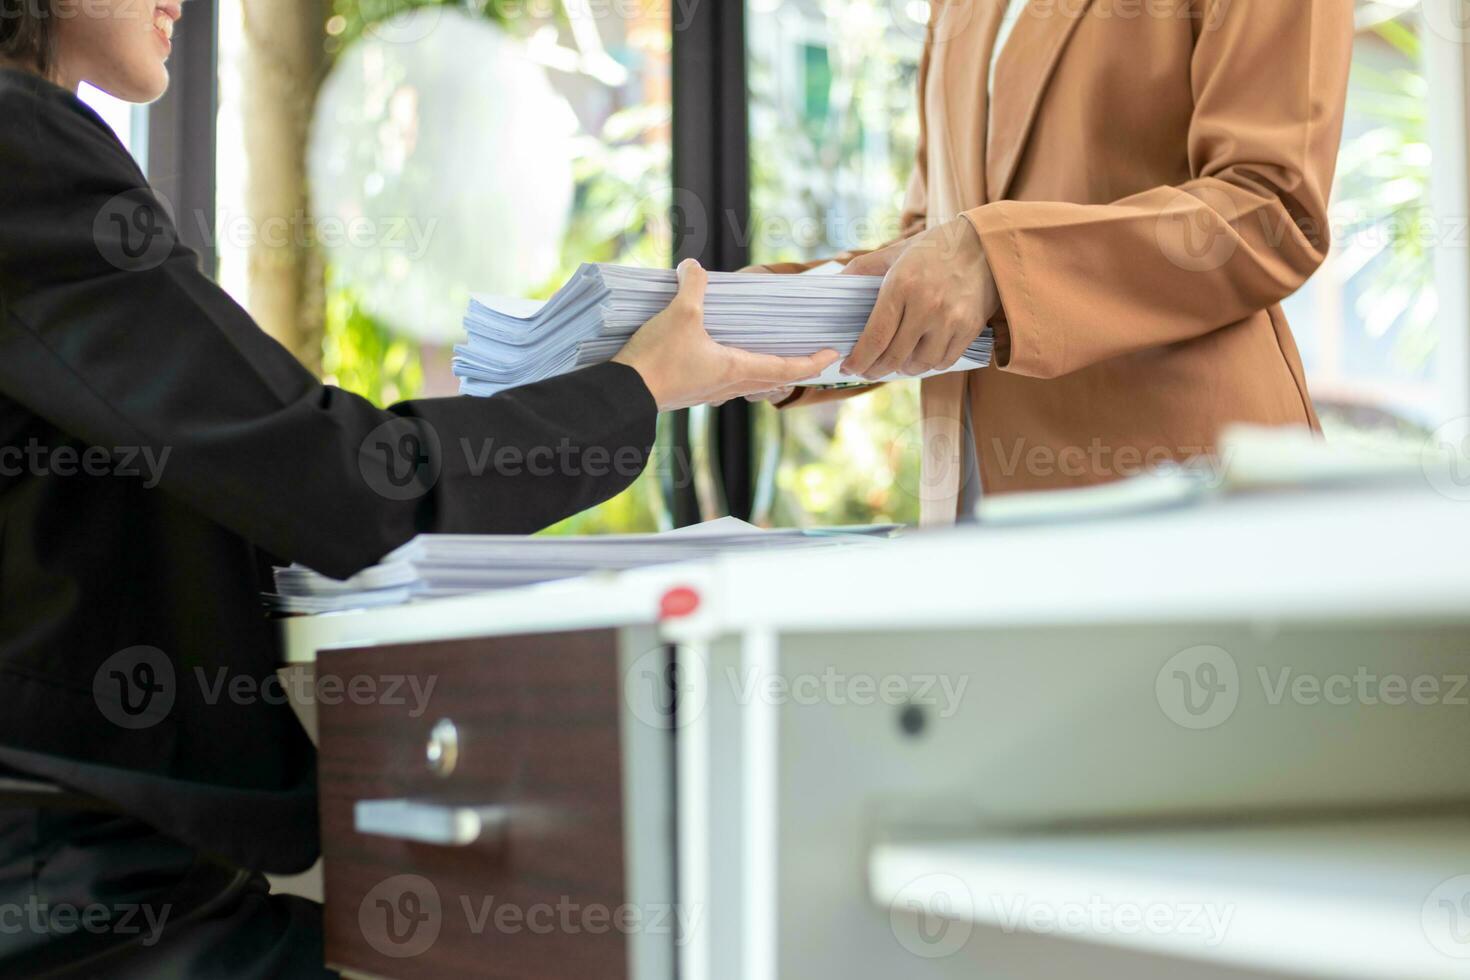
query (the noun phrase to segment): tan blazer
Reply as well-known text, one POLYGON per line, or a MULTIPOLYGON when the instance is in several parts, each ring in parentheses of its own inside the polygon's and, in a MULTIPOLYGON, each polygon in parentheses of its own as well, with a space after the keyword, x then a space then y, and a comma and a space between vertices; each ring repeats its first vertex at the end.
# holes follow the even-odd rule
MULTIPOLYGON (((1352 0, 1031 0, 996 66, 995 106, 988 106, 987 71, 1005 0, 935 0, 921 72, 921 145, 906 204, 906 235, 965 216, 978 232, 1001 295, 1009 352, 989 369, 923 381, 924 523, 952 522, 964 474, 958 451, 963 402, 968 397, 984 493, 1093 484, 1125 476, 1148 464, 1211 451, 1222 425, 1232 422, 1318 426, 1295 343, 1278 303, 1299 288, 1324 260, 1330 237, 1326 212, 1340 138, 1353 36, 1352 0)), ((792 401, 802 405, 842 393, 806 392, 792 401)))

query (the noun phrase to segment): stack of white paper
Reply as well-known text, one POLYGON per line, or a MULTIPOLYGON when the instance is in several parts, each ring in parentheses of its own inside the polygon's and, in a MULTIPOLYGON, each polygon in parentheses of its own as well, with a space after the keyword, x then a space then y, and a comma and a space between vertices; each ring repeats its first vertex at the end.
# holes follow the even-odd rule
POLYGON ((383 561, 348 580, 335 580, 299 565, 275 569, 276 594, 265 596, 269 606, 280 612, 317 613, 395 604, 415 599, 446 597, 480 591, 509 588, 574 577, 599 571, 612 571, 714 557, 721 554, 777 548, 831 547, 858 544, 890 535, 896 528, 893 524, 836 528, 764 530, 731 517, 716 521, 662 534, 605 535, 576 537, 497 535, 422 535, 388 555, 383 561))
MULTIPOLYGON (((637 329, 668 306, 679 289, 675 271, 602 264, 586 264, 547 302, 475 295, 465 318, 469 342, 455 348, 454 368, 465 394, 486 395, 612 359, 637 329)), ((752 352, 791 356, 809 355, 830 347, 845 356, 852 350, 867 323, 882 283, 881 277, 856 276, 711 273, 704 308, 704 324, 715 341, 752 352)), ((988 327, 950 370, 970 370, 988 365, 991 357, 994 335, 988 327)), ((864 381, 844 374, 835 363, 827 372, 805 384, 844 384, 864 381)))

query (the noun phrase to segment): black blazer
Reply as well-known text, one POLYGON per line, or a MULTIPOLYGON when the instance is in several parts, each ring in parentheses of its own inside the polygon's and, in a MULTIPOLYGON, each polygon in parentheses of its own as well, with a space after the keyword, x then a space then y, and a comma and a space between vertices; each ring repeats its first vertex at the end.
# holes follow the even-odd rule
POLYGON ((22 72, 0 70, 0 762, 102 796, 191 843, 257 869, 287 871, 308 866, 317 854, 313 749, 288 706, 269 698, 228 696, 231 677, 264 684, 279 663, 278 629, 261 615, 257 550, 343 578, 369 565, 420 531, 529 533, 625 489, 646 463, 654 437, 657 406, 635 370, 606 364, 494 397, 420 400, 381 410, 359 397, 320 383, 202 273, 133 161, 102 120, 69 92, 22 72))

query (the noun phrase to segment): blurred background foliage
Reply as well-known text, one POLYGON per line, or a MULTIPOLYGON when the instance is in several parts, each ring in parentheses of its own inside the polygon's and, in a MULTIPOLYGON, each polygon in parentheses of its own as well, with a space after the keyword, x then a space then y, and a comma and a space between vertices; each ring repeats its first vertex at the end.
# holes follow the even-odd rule
MULTIPOLYGON (((667 215, 671 201, 671 155, 667 132, 670 122, 670 106, 664 102, 634 105, 611 112, 599 131, 578 136, 573 209, 557 272, 529 293, 540 299, 554 294, 582 262, 607 262, 667 267, 673 250, 667 215)), ((425 380, 424 353, 415 341, 400 337, 363 309, 350 285, 329 275, 325 325, 323 369, 326 380, 384 405, 421 394, 425 380)), ((328 54, 334 57, 383 22, 419 7, 453 7, 483 16, 512 31, 525 30, 530 19, 507 17, 508 5, 480 0, 333 0, 324 40, 328 54)), ((660 484, 660 466, 654 465, 620 496, 546 530, 555 534, 657 531, 668 525, 660 484)), ((561 22, 567 14, 560 2, 540 4, 561 22)))
POLYGON ((341 284, 332 270, 328 268, 322 366, 325 380, 383 406, 414 397, 422 390, 424 379, 422 358, 416 342, 390 330, 380 321, 365 312, 350 284, 341 284))
MULTIPOLYGON (((396 338, 387 326, 364 309, 351 286, 329 269, 327 273, 322 365, 324 380, 383 405, 420 395, 424 382, 423 358, 418 345, 409 338, 396 338)), ((421 7, 452 7, 479 13, 496 22, 503 23, 499 4, 460 0, 331 0, 329 18, 324 26, 323 43, 329 58, 333 59, 374 26, 421 7)))
POLYGON ((325 28, 327 54, 334 56, 359 38, 372 27, 420 7, 451 7, 478 14, 503 25, 507 22, 502 3, 482 0, 331 0, 330 16, 325 28))
MULTIPOLYGON (((561 269, 537 292, 538 298, 552 295, 583 262, 604 262, 666 268, 672 260, 673 246, 669 218, 672 159, 669 141, 656 135, 667 131, 671 116, 669 105, 638 105, 612 113, 598 135, 585 135, 578 140, 579 152, 574 171, 577 181, 571 222, 563 245, 561 269)), ((661 486, 667 456, 662 453, 628 490, 598 507, 573 516, 544 531, 549 534, 583 534, 653 532, 671 527, 661 486)), ((660 430, 663 434, 667 422, 660 418, 660 430)))
POLYGON ((671 149, 668 141, 655 136, 670 126, 671 111, 668 105, 639 105, 613 112, 599 134, 585 134, 577 139, 578 153, 574 171, 577 180, 572 218, 563 246, 561 268, 536 294, 549 297, 583 262, 604 262, 667 268, 674 250, 668 214, 671 203, 671 149))
MULTIPOLYGON (((903 195, 915 158, 918 137, 917 82, 922 28, 902 23, 904 5, 878 0, 843 0, 814 7, 810 18, 793 17, 789 8, 749 21, 753 260, 759 263, 820 260, 849 249, 873 248, 897 237, 903 195)), ((814 525, 877 522, 917 523, 919 383, 904 381, 840 402, 779 412, 763 405, 762 431, 780 442, 766 518, 776 525, 814 525)))
POLYGON ((1393 356, 1404 369, 1413 370, 1427 364, 1436 346, 1435 322, 1439 307, 1430 245, 1438 233, 1430 206, 1430 150, 1428 108, 1428 83, 1421 70, 1421 42, 1416 30, 1402 20, 1389 20, 1375 26, 1372 31, 1403 58, 1401 66, 1382 68, 1358 60, 1352 72, 1352 106, 1372 127, 1346 142, 1341 153, 1334 209, 1348 245, 1341 260, 1347 263, 1347 278, 1362 274, 1366 281, 1355 308, 1367 333, 1377 338, 1393 333, 1393 356))
POLYGON ((833 525, 871 523, 917 523, 919 507, 920 444, 918 382, 886 385, 845 402, 839 407, 824 406, 780 413, 783 424, 781 461, 776 478, 778 492, 772 518, 779 525, 833 525))

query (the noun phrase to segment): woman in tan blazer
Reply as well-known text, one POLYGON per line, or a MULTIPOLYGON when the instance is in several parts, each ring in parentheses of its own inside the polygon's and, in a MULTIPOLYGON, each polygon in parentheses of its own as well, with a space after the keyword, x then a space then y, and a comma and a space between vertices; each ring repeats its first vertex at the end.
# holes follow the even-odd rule
MULTIPOLYGON (((934 0, 920 76, 921 140, 905 206, 903 238, 850 260, 847 271, 887 276, 864 338, 844 364, 865 378, 947 366, 988 323, 996 329, 998 353, 991 368, 924 380, 924 523, 952 522, 963 501, 979 491, 960 446, 970 443, 984 493, 1095 484, 1212 449, 1223 425, 1234 422, 1318 427, 1296 346, 1279 305, 1323 263, 1329 244, 1327 206, 1340 139, 1353 35, 1352 0, 1015 0, 934 0), (1004 20, 1008 39, 991 65, 1004 20), (968 416, 973 439, 961 441, 968 416)), ((808 390, 781 404, 807 404, 852 393, 808 390)))

